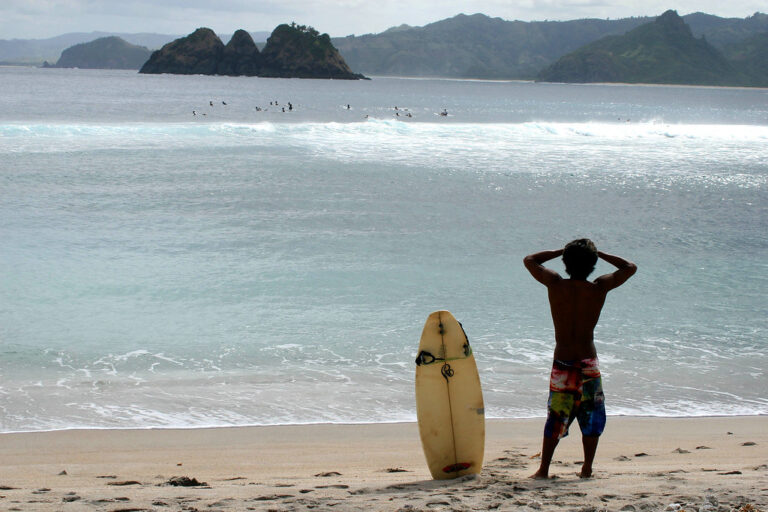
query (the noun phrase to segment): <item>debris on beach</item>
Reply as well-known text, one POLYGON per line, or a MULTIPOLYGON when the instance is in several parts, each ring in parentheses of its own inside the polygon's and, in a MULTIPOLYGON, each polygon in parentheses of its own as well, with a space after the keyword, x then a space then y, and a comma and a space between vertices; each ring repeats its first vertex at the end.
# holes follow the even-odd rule
POLYGON ((187 487, 200 486, 208 486, 207 482, 201 482, 194 478, 190 478, 186 476, 181 476, 177 477, 171 477, 164 485, 177 486, 187 487))

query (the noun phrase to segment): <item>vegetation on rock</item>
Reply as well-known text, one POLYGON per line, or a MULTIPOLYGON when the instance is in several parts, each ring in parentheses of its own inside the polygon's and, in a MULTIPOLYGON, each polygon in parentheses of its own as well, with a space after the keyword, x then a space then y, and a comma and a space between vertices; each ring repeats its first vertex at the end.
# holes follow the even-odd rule
POLYGON ((141 69, 139 73, 160 73, 279 77, 357 79, 364 77, 351 71, 326 34, 320 34, 315 28, 294 24, 280 25, 274 30, 262 52, 258 50, 250 35, 245 30, 238 30, 226 46, 211 29, 201 28, 186 37, 175 40, 154 53, 141 69))

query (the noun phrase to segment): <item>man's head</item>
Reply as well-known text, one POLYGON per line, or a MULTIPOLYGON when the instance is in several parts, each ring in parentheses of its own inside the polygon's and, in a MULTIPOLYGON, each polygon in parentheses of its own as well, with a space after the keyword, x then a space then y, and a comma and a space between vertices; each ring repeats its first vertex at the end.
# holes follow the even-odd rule
POLYGON ((578 239, 570 242, 565 246, 562 258, 565 265, 566 271, 571 278, 585 280, 593 270, 598 259, 597 250, 593 242, 588 239, 578 239))

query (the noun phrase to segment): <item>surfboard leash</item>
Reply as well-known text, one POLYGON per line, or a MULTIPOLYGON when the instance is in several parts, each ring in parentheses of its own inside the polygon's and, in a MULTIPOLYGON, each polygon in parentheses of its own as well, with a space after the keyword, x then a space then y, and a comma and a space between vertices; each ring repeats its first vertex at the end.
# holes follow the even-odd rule
POLYGON ((436 357, 431 353, 425 350, 420 351, 416 358, 415 362, 417 366, 433 364, 439 361, 445 362, 465 359, 473 354, 472 349, 467 342, 464 346, 464 355, 459 357, 447 358, 440 358, 436 357))
MULTIPOLYGON (((425 350, 420 351, 415 361, 417 366, 433 364, 438 361, 442 361, 445 363, 443 369, 443 376, 446 376, 445 369, 447 365, 447 371, 451 373, 447 377, 453 377, 453 371, 447 363, 449 361, 459 360, 468 358, 473 352, 468 338, 461 322, 458 322, 464 335, 466 341, 463 346, 464 355, 459 357, 449 358, 440 358, 436 357, 431 353, 425 350)), ((441 336, 444 334, 442 323, 440 323, 439 328, 441 336)))

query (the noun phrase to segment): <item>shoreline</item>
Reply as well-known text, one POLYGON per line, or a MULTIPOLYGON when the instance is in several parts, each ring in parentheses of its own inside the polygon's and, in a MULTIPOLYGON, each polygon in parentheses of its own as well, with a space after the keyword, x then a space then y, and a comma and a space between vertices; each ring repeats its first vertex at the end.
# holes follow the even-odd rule
POLYGON ((424 462, 416 423, 334 424, 174 429, 133 429, 69 430, 0 434, 0 510, 186 510, 327 510, 426 510, 566 510, 593 507, 602 510, 662 510, 675 504, 714 511, 741 510, 748 505, 766 512, 768 504, 768 416, 665 418, 612 416, 598 448, 593 479, 582 480, 577 477, 581 455, 580 436, 576 424, 557 449, 551 471, 555 478, 545 481, 528 479, 538 465, 543 418, 487 421, 484 469, 479 477, 433 482, 424 462), (208 485, 187 487, 168 485, 172 477, 185 476, 208 485))
MULTIPOLYGON (((333 426, 356 426, 417 424, 416 419, 411 420, 375 421, 357 422, 351 421, 347 422, 343 421, 335 422, 323 421, 300 423, 248 424, 238 425, 205 425, 183 426, 113 427, 108 426, 74 427, 68 427, 22 431, 0 431, 0 438, 6 435, 55 433, 60 432, 121 431, 163 431, 172 430, 176 431, 226 429, 248 429, 294 427, 333 426)), ((768 418, 768 413, 757 413, 753 414, 705 414, 693 416, 659 416, 639 414, 607 414, 608 420, 625 418, 636 419, 669 420, 685 420, 743 418, 756 418, 763 417, 768 418)), ((513 417, 486 417, 486 423, 495 422, 542 421, 542 426, 547 416, 539 416, 513 417)))

